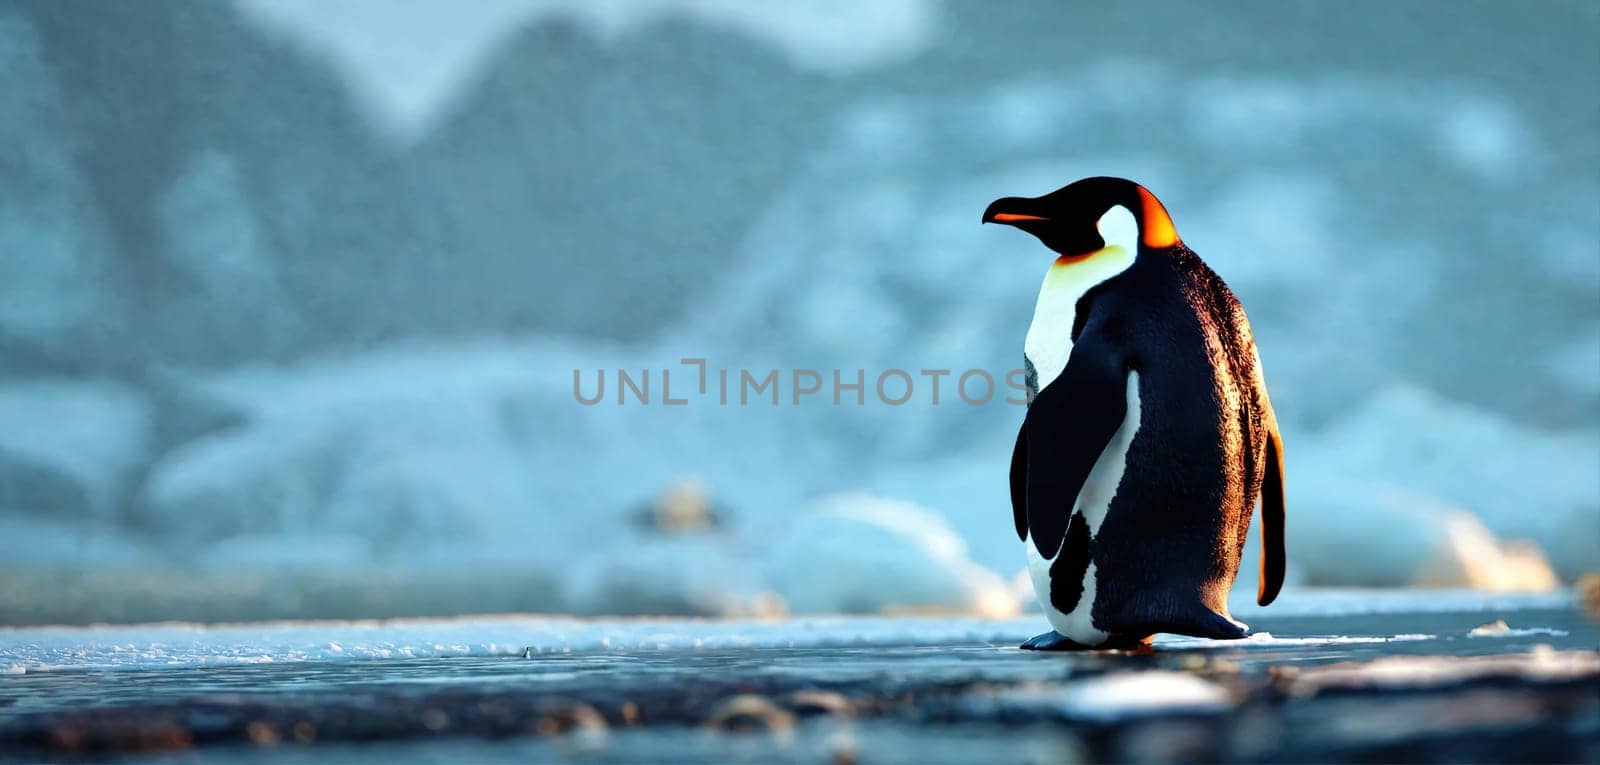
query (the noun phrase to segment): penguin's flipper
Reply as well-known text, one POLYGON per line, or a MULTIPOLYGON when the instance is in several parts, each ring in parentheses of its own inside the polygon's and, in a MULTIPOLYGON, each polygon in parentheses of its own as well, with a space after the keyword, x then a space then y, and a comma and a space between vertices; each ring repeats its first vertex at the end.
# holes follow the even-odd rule
POLYGON ((1285 505, 1282 444, 1276 421, 1269 408, 1266 419, 1267 435, 1265 471, 1261 493, 1261 533, 1262 553, 1260 561, 1257 602, 1262 606, 1270 604, 1278 595, 1284 582, 1286 563, 1285 534, 1285 505))
POLYGON ((1025 423, 1019 430, 1010 468, 1010 493, 1015 525, 1019 540, 1026 541, 1028 532, 1026 505, 1027 453, 1027 431, 1025 423))
POLYGON ((1052 559, 1062 546, 1076 500, 1097 460, 1124 420, 1126 413, 1127 369, 1120 356, 1086 329, 1072 350, 1064 370, 1037 395, 1026 416, 1026 490, 1027 524, 1034 545, 1045 560, 1052 559))

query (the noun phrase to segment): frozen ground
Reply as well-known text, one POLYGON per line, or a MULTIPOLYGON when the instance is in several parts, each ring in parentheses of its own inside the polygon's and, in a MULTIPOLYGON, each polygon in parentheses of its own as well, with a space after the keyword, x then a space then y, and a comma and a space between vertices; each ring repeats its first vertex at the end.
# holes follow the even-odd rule
POLYGON ((1483 597, 1469 593, 1300 593, 1276 608, 1241 614, 1259 633, 1246 641, 1222 642, 1163 636, 1145 653, 1042 654, 1019 652, 1014 646, 1041 627, 1035 617, 997 621, 874 617, 782 621, 592 620, 529 616, 443 620, 10 629, 0 636, 0 759, 133 757, 185 761, 547 761, 966 761, 1003 756, 1018 761, 1139 760, 1592 760, 1600 750, 1600 627, 1584 620, 1567 594, 1483 597))

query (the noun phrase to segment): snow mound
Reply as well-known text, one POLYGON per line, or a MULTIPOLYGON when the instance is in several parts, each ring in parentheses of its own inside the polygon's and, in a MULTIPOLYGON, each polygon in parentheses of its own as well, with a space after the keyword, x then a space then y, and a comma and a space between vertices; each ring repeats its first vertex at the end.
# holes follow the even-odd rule
POLYGON ((941 611, 1003 616, 1017 614, 1019 603, 1004 581, 994 573, 970 561, 964 541, 938 515, 915 505, 862 493, 844 493, 822 498, 796 518, 776 545, 769 563, 771 579, 791 610, 800 613, 873 613, 891 611, 941 611))
POLYGON ((1554 586, 1555 578, 1539 553, 1542 548, 1557 572, 1569 578, 1600 565, 1600 550, 1592 542, 1600 530, 1600 435, 1587 428, 1552 433, 1519 426, 1502 417, 1409 385, 1385 388, 1322 432, 1286 444, 1290 501, 1290 540, 1300 542, 1290 556, 1316 568, 1310 581, 1341 584, 1416 583, 1437 586, 1467 585, 1489 589, 1539 589, 1554 586), (1495 535, 1530 540, 1535 544, 1501 544, 1495 535))
POLYGON ((709 534, 663 538, 630 533, 624 542, 577 562, 568 574, 565 599, 575 613, 608 615, 682 613, 724 616, 773 616, 783 614, 783 601, 764 587, 755 567, 730 540, 709 534))
POLYGON ((1495 637, 1521 637, 1546 635, 1554 637, 1564 637, 1568 635, 1567 631, 1558 629, 1541 627, 1527 628, 1511 628, 1505 620, 1497 620, 1471 629, 1468 633, 1468 638, 1495 637))
MULTIPOLYGON (((1466 587, 1492 591, 1533 591, 1553 589, 1559 583, 1541 554, 1529 544, 1502 544, 1475 515, 1392 485, 1305 471, 1289 474, 1299 483, 1290 500, 1289 562, 1308 584, 1377 587, 1400 583, 1437 588, 1466 587)), ((1259 553, 1259 537, 1252 533, 1241 568, 1240 587, 1253 591, 1259 553)))

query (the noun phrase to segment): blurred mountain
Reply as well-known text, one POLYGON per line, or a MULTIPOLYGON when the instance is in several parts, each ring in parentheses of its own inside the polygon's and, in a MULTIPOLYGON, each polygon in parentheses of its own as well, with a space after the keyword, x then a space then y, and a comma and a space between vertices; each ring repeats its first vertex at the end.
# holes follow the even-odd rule
POLYGON ((413 158, 426 206, 441 215, 452 250, 450 278, 438 287, 454 328, 534 327, 616 338, 646 337, 678 317, 728 267, 740 238, 812 146, 837 89, 825 80, 797 73, 777 50, 722 28, 669 19, 603 42, 577 23, 550 20, 531 26, 498 51, 413 158))
POLYGON ((71 119, 63 92, 35 27, 12 7, 0 5, 0 115, 0 218, 0 314, 0 372, 44 364, 47 356, 66 360, 69 349, 91 348, 103 352, 128 310, 115 286, 121 274, 89 182, 76 162, 85 137, 71 119))
MULTIPOLYGON (((17 254, 0 267, 35 273, 49 265, 49 241, 83 238, 78 261, 102 269, 79 284, 99 285, 107 295, 83 309, 87 345, 62 345, 34 325, 10 325, 11 342, 42 356, 49 368, 133 370, 158 363, 215 363, 284 355, 339 338, 353 305, 342 298, 365 291, 374 243, 359 233, 385 218, 391 199, 372 206, 364 186, 388 161, 331 70, 299 51, 260 32, 224 3, 105 3, 51 0, 20 0, 9 5, 10 26, 33 43, 5 49, 31 57, 32 76, 19 71, 6 95, 45 111, 44 119, 14 121, 36 133, 15 150, 53 164, 57 187, 70 190, 73 216, 20 216, 45 230, 13 242, 17 254)), ((31 198, 25 177, 0 176, 0 197, 31 198)), ((400 213, 389 236, 404 242, 407 214, 400 213)))
POLYGON ((727 29, 668 19, 606 42, 565 21, 533 25, 495 53, 434 134, 406 153, 381 142, 329 67, 307 52, 257 29, 226 4, 155 3, 131 5, 26 0, 9 7, 0 54, 8 57, 6 98, 16 103, 6 148, 27 173, 0 177, 0 196, 30 200, 28 208, 8 206, 0 231, 23 257, 6 260, 4 283, 17 294, 0 318, 4 364, 34 371, 136 371, 153 364, 224 364, 420 334, 494 330, 549 330, 633 339, 672 322, 728 265, 739 239, 811 145, 837 89, 826 79, 798 73, 773 49, 727 29))

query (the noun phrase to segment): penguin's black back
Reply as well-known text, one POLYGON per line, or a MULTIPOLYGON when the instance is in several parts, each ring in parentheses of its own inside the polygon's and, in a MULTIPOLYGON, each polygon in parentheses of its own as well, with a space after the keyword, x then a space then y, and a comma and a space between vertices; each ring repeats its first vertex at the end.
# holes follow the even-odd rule
POLYGON ((1127 453, 1124 474, 1090 551, 1097 570, 1098 591, 1092 617, 1100 628, 1116 633, 1215 633, 1216 614, 1228 615, 1226 598, 1235 576, 1255 501, 1262 486, 1269 406, 1254 341, 1242 307, 1223 281, 1182 243, 1163 251, 1142 249, 1131 268, 1088 291, 1078 302, 1073 338, 1077 344, 1085 326, 1094 327, 1139 375, 1140 424, 1127 453))

